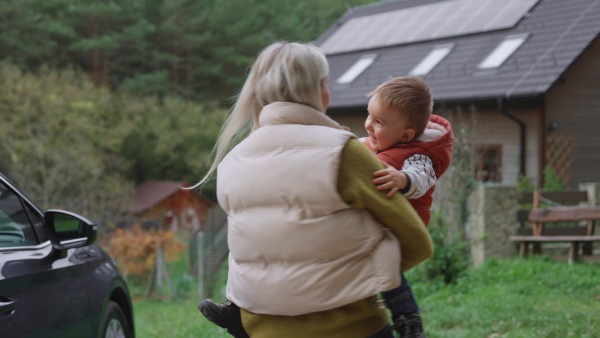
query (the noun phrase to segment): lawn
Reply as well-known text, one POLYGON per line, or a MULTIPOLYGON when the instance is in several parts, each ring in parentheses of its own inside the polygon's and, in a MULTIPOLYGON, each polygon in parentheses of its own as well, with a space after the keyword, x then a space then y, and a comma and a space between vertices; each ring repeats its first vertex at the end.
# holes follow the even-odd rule
MULTIPOLYGON (((498 338, 502 337, 553 338, 573 337, 582 338, 600 338, 600 264, 576 264, 572 266, 546 258, 516 259, 506 260, 489 260, 482 267, 470 269, 452 285, 435 282, 420 282, 412 271, 407 274, 420 305, 428 338, 444 337, 453 338, 498 338)), ((199 299, 194 289, 186 299, 177 301, 135 300, 134 305, 137 337, 229 337, 224 331, 205 320, 196 308, 199 299)), ((217 300, 223 300, 222 289, 217 300)))

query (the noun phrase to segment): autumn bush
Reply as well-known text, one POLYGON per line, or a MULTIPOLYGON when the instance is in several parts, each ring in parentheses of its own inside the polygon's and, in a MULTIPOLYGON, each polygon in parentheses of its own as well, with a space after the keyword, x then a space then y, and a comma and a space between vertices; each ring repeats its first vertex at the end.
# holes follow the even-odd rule
POLYGON ((147 280, 156 262, 156 255, 160 244, 166 262, 172 262, 176 260, 178 256, 186 250, 185 245, 178 240, 175 233, 170 231, 153 229, 145 230, 139 225, 134 225, 127 229, 117 228, 113 233, 107 236, 108 248, 113 258, 118 262, 123 274, 130 278, 143 282, 147 280))

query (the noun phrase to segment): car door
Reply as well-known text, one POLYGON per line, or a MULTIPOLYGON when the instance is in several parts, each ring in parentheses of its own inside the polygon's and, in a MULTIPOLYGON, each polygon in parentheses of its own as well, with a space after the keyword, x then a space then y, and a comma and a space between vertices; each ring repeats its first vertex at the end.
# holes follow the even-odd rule
POLYGON ((7 181, 0 177, 0 336, 5 337, 92 337, 92 317, 89 299, 82 277, 88 268, 78 260, 72 258, 67 251, 60 252, 53 248, 43 228, 43 218, 39 210, 35 207, 7 181))

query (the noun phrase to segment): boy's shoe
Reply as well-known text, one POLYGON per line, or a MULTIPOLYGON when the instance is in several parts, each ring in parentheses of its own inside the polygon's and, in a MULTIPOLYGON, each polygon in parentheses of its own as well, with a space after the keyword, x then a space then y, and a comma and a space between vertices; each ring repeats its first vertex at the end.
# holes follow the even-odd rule
POLYGON ((426 338, 422 326, 422 321, 420 315, 417 313, 412 313, 414 314, 403 315, 398 318, 394 319, 393 324, 394 324, 394 328, 399 334, 399 338, 426 338))
POLYGON ((209 299, 205 299, 198 304, 198 308, 200 311, 208 320, 222 328, 226 329, 229 334, 237 338, 250 338, 243 327, 241 319, 240 308, 232 302, 228 300, 221 304, 218 304, 209 299))

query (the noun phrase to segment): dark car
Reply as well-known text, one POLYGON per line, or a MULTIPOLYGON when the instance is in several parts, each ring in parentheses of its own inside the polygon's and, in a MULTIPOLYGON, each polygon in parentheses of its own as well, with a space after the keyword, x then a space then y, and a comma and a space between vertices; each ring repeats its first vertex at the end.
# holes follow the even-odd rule
POLYGON ((133 311, 128 287, 110 256, 94 243, 96 237, 97 227, 93 222, 77 214, 60 210, 49 210, 44 213, 37 207, 4 176, 0 173, 0 337, 134 337, 133 311))

